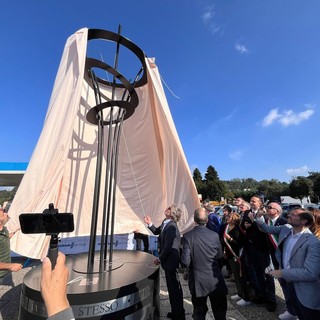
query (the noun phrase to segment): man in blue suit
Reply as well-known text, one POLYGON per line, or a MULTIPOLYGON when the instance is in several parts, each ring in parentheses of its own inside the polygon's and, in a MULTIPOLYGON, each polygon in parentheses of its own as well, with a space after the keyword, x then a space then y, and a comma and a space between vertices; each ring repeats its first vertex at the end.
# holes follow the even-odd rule
POLYGON ((159 227, 154 226, 149 216, 144 216, 144 221, 148 224, 148 228, 156 235, 159 235, 158 241, 159 249, 159 257, 154 260, 155 265, 161 264, 165 274, 170 303, 172 311, 167 314, 167 317, 176 320, 185 320, 185 311, 183 305, 183 293, 179 278, 178 272, 180 253, 180 249, 181 239, 179 230, 177 224, 181 217, 181 210, 174 204, 173 204, 164 211, 165 218, 159 227))
POLYGON ((288 224, 280 226, 269 226, 264 222, 263 211, 259 212, 256 218, 259 228, 264 232, 272 234, 278 237, 278 247, 275 253, 280 269, 271 271, 268 273, 276 278, 282 278, 285 282, 290 304, 295 305, 298 316, 300 320, 305 320, 320 319, 320 241, 310 232, 309 227, 314 223, 314 218, 310 212, 302 208, 293 209, 289 214, 288 219, 288 224))
POLYGON ((218 233, 206 228, 206 224, 208 220, 207 214, 205 208, 198 208, 194 213, 194 219, 196 226, 190 231, 184 234, 183 239, 183 248, 181 261, 184 266, 189 267, 189 278, 188 282, 190 292, 192 296, 192 303, 194 308, 193 319, 198 320, 204 320, 208 311, 207 302, 207 298, 209 297, 215 320, 225 320, 227 308, 227 288, 222 275, 221 268, 222 249, 218 233))

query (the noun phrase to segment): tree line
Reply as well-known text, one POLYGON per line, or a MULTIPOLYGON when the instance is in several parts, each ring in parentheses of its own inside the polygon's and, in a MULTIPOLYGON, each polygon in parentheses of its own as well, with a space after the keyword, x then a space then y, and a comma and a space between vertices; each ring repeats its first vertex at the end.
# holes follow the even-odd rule
POLYGON ((254 178, 243 178, 245 179, 236 178, 229 180, 220 180, 220 179, 216 170, 211 164, 207 169, 207 170, 203 178, 198 168, 193 171, 193 177, 198 193, 202 195, 202 199, 209 199, 213 201, 220 201, 225 198, 228 202, 232 202, 232 199, 236 197, 241 197, 248 201, 254 195, 260 195, 266 200, 281 202, 281 196, 290 196, 293 198, 300 199, 300 201, 305 197, 310 197, 311 202, 317 203, 320 202, 320 172, 309 172, 307 177, 301 176, 294 177, 289 183, 280 181, 276 179, 256 181, 254 178))
MULTIPOLYGON (((198 167, 193 172, 193 177, 198 193, 202 195, 202 199, 209 199, 213 201, 219 201, 223 198, 230 202, 236 197, 241 197, 248 201, 252 196, 257 194, 263 196, 263 198, 267 200, 281 202, 281 196, 290 196, 294 198, 302 200, 305 197, 310 197, 311 202, 318 203, 320 202, 320 172, 309 172, 307 177, 301 176, 294 177, 289 183, 280 181, 276 179, 257 181, 252 178, 243 178, 245 179, 236 178, 229 180, 220 180, 220 179, 216 170, 212 165, 209 165, 203 179, 198 167)), ((0 191, 0 202, 1 206, 5 201, 12 201, 16 192, 17 188, 15 188, 9 191, 5 190, 0 191)))
POLYGON ((9 201, 7 202, 11 202, 13 199, 15 195, 17 188, 15 188, 11 190, 1 190, 0 193, 0 205, 2 206, 4 202, 9 201))

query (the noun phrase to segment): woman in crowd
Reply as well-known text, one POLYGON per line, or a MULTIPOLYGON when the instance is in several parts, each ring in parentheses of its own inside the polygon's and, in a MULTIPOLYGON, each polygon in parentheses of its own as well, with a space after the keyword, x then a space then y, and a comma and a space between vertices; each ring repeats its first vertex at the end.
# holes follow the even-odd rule
POLYGON ((242 306, 250 304, 249 294, 247 284, 242 272, 242 268, 240 258, 240 250, 242 249, 243 241, 243 235, 241 231, 239 226, 240 222, 240 214, 233 212, 228 215, 227 219, 227 223, 224 227, 223 234, 223 240, 222 242, 224 250, 224 253, 231 267, 238 293, 238 294, 231 296, 231 300, 241 300, 236 303, 242 306))
MULTIPOLYGON (((310 228, 310 230, 319 240, 320 238, 320 210, 312 208, 312 209, 310 211, 314 217, 315 222, 314 223, 310 228)), ((310 209, 311 209, 311 208, 307 208, 310 209)))

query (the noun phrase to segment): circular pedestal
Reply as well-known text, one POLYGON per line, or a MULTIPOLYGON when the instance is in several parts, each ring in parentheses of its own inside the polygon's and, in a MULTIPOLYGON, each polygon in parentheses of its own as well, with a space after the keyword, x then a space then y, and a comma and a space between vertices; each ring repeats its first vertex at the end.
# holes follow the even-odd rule
MULTIPOLYGON (((154 255, 138 251, 113 251, 113 260, 118 267, 114 268, 110 267, 105 272, 101 273, 86 274, 75 270, 83 269, 87 264, 87 254, 72 255, 67 257, 67 264, 69 271, 69 282, 67 291, 68 299, 73 310, 76 319, 127 319, 125 320, 159 319, 160 315, 159 281, 159 268, 153 264, 154 255)), ((41 264, 27 273, 23 281, 20 305, 19 320, 35 319, 48 319, 40 290, 41 264)), ((99 265, 98 259, 95 259, 95 264, 99 265)))

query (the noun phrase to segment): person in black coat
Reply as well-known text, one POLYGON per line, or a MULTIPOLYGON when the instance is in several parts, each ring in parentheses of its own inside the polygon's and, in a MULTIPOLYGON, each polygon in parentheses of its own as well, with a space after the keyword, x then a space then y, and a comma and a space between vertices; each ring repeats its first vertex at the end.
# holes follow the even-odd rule
POLYGON ((188 278, 189 289, 192 296, 193 312, 193 319, 200 320, 204 320, 208 311, 207 302, 209 296, 213 314, 216 320, 226 320, 227 300, 226 296, 228 291, 222 274, 220 261, 222 257, 222 249, 219 234, 205 227, 208 219, 207 214, 204 208, 198 208, 194 213, 194 219, 196 226, 190 231, 184 234, 183 239, 183 247, 181 260, 181 264, 189 268, 189 280, 188 278))
POLYGON ((245 236, 244 247, 243 245, 248 276, 255 292, 255 296, 252 301, 259 304, 266 303, 266 307, 268 311, 275 311, 277 307, 274 286, 274 279, 271 279, 266 275, 265 270, 270 266, 270 249, 268 241, 268 236, 259 229, 255 219, 257 213, 261 210, 265 210, 261 198, 255 195, 250 200, 251 209, 245 212, 240 227, 246 231, 245 236))
POLYGON ((180 249, 181 239, 179 230, 177 224, 181 217, 181 210, 174 204, 173 204, 164 211, 165 219, 159 227, 154 226, 149 216, 144 216, 144 221, 148 224, 148 228, 156 235, 159 235, 158 243, 159 247, 159 257, 154 260, 155 265, 161 265, 165 273, 166 281, 171 308, 171 312, 168 313, 167 317, 178 320, 185 320, 185 311, 183 305, 183 293, 179 278, 178 271, 180 259, 180 249))
POLYGON ((244 276, 243 263, 241 262, 240 253, 242 249, 244 239, 244 235, 239 227, 240 221, 240 214, 233 212, 227 218, 227 222, 224 226, 222 232, 222 243, 224 251, 224 255, 228 261, 232 270, 237 290, 237 295, 230 296, 232 300, 243 299, 243 305, 250 305, 250 300, 249 291, 246 279, 244 276))

